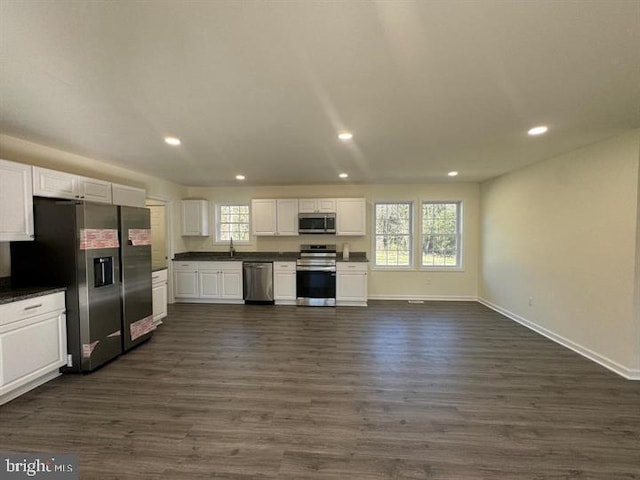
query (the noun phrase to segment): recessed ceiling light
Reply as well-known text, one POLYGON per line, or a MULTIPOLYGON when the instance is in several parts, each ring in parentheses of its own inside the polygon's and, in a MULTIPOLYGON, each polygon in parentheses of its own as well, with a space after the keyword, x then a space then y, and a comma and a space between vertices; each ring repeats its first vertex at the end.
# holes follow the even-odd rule
POLYGON ((180 139, 176 138, 178 137, 173 137, 167 136, 169 137, 165 137, 164 140, 168 145, 175 146, 179 146, 181 143, 180 139))
POLYGON ((549 127, 545 126, 537 126, 528 130, 528 134, 534 136, 543 134, 547 132, 549 127))
POLYGON ((343 141, 347 141, 352 139, 353 138, 353 134, 351 132, 343 131, 338 134, 338 138, 343 141))
POLYGON ((240 174, 235 176, 236 180, 245 180, 246 177, 243 175, 240 174))
POLYGON ((448 176, 453 177, 457 176, 458 174, 458 172, 456 171, 450 171, 449 173, 448 171, 448 176))
POLYGON ((349 175, 346 173, 340 173, 339 176, 340 178, 344 179, 348 178, 349 175))

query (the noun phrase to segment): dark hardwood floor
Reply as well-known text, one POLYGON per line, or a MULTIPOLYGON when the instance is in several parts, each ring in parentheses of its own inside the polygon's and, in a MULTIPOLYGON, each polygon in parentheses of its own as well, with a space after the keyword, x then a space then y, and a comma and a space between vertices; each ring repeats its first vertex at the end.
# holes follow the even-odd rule
POLYGON ((313 308, 176 304, 152 340, 89 376, 65 375, 5 405, 0 408, 0 451, 78 453, 82 479, 368 479, 532 479, 640 479, 640 383, 626 380, 482 306, 472 302, 413 305, 397 302, 372 302, 369 308, 313 308))

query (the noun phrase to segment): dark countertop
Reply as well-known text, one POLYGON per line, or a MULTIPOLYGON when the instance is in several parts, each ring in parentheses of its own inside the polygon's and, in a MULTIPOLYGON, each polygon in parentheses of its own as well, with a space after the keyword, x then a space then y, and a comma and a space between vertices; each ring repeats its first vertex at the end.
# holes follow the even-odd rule
POLYGON ((163 270, 165 270, 169 267, 166 265, 163 266, 159 265, 157 266, 152 266, 152 273, 154 273, 163 270))
POLYGON ((65 291, 66 287, 9 287, 8 286, 0 288, 0 305, 33 298, 65 291))
MULTIPOLYGON (((262 261, 266 262, 277 261, 296 261, 299 256, 299 252, 238 252, 231 258, 227 252, 189 252, 177 253, 173 261, 262 261)), ((365 252, 351 252, 348 262, 368 262, 365 252)), ((336 260, 340 262, 345 260, 342 259, 342 253, 338 253, 336 260)))
POLYGON ((184 252, 175 254, 174 261, 294 261, 299 257, 299 252, 236 252, 234 256, 230 257, 228 252, 184 252))

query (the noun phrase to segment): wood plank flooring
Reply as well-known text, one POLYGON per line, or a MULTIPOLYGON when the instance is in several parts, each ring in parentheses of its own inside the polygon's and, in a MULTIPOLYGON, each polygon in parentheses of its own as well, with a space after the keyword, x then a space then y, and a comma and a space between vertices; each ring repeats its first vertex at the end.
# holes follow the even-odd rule
POLYGON ((0 408, 0 452, 66 452, 79 454, 82 479, 280 479, 285 480, 474 479, 602 479, 640 479, 640 383, 626 380, 474 302, 413 304, 377 301, 368 308, 310 308, 232 305, 176 305, 151 341, 90 375, 65 375, 0 408))

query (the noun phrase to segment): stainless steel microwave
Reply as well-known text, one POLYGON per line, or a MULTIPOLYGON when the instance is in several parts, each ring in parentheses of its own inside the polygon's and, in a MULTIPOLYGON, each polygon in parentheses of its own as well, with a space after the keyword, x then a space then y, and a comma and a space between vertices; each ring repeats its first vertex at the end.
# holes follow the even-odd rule
POLYGON ((336 234, 336 213, 299 213, 298 218, 298 234, 336 234))

